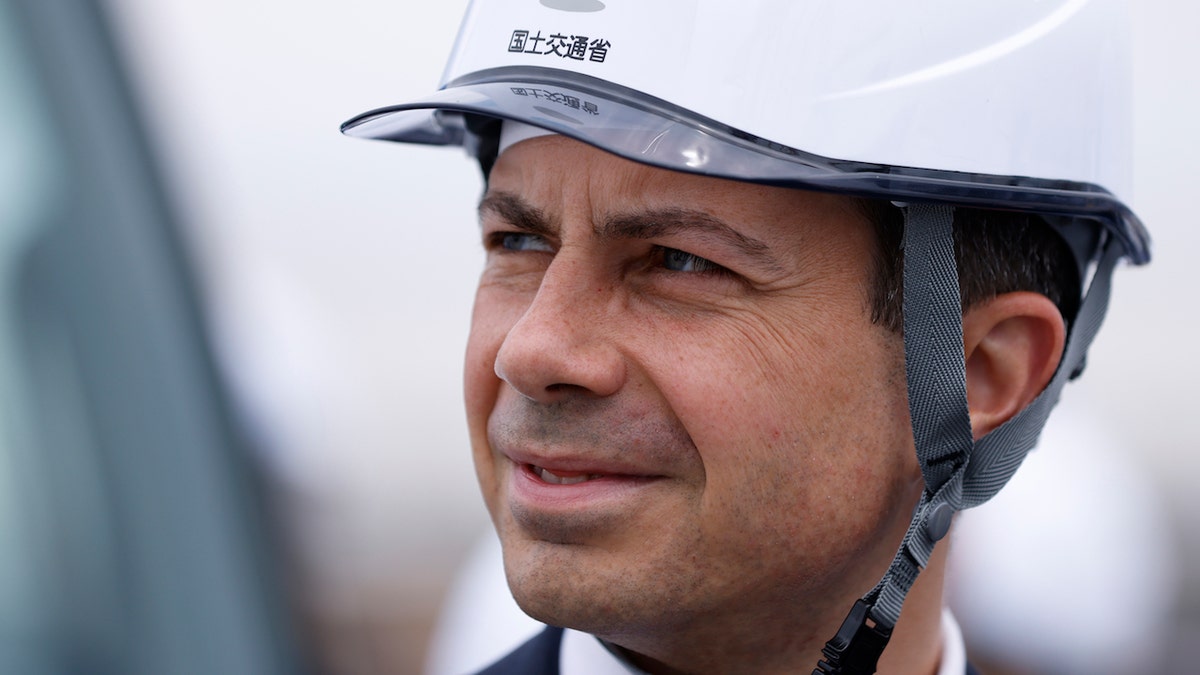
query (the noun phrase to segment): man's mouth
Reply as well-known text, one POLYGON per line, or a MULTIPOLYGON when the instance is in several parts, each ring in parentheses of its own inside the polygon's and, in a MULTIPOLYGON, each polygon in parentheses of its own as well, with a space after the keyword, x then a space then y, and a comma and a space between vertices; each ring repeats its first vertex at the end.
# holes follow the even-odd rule
POLYGON ((555 485, 573 485, 596 479, 603 477, 603 474, 598 474, 582 472, 562 471, 564 470, 553 471, 534 465, 527 465, 529 470, 544 482, 555 485))

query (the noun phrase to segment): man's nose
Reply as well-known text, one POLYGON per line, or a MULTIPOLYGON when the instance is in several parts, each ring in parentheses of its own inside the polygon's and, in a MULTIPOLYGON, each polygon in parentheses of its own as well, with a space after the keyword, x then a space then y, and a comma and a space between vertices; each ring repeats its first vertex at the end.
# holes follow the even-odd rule
POLYGON ((620 390, 626 378, 626 361, 614 340, 612 316, 608 311, 614 300, 612 286, 588 281, 587 263, 558 256, 549 266, 531 302, 507 334, 497 354, 495 368, 496 375, 526 397, 542 403, 551 403, 582 394, 599 397, 609 396, 620 390))

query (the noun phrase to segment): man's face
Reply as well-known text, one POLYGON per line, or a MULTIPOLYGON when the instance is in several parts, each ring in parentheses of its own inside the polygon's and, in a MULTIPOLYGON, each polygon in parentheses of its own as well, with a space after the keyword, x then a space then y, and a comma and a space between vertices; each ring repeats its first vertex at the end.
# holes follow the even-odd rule
POLYGON ((480 209, 486 263, 477 294, 466 364, 466 395, 474 458, 483 493, 502 540, 509 583, 523 608, 544 621, 586 630, 634 649, 673 640, 744 634, 748 648, 759 641, 807 639, 796 628, 811 623, 823 643, 851 603, 879 579, 900 541, 921 488, 906 412, 901 338, 870 322, 869 298, 874 241, 871 226, 848 198, 725 181, 649 168, 557 136, 522 141, 500 155, 480 209))

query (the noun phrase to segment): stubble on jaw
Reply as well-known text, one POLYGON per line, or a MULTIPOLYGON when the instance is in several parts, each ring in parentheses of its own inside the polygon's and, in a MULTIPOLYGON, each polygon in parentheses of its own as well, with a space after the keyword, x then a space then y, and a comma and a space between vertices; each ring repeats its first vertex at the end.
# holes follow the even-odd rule
MULTIPOLYGON (((837 626, 821 624, 819 609, 805 605, 793 587, 769 584, 771 572, 747 555, 740 573, 759 582, 750 595, 773 598, 769 606, 753 602, 738 606, 720 599, 725 593, 712 594, 711 580, 728 576, 728 570, 717 569, 711 560, 696 557, 671 559, 651 555, 634 567, 623 561, 603 569, 596 561, 608 552, 588 546, 522 542, 524 564, 517 566, 508 565, 510 584, 518 604, 531 616, 548 624, 568 627, 594 635, 622 649, 631 661, 649 672, 735 672, 756 673, 789 671, 776 669, 782 664, 793 667, 795 655, 815 653, 837 626), (778 621, 781 610, 800 621, 778 621), (697 598, 714 596, 708 603, 696 603, 697 598), (579 565, 583 558, 592 558, 588 565, 579 565)), ((703 538, 697 530, 688 537, 703 538)))
MULTIPOLYGON (((626 642, 632 635, 640 638, 666 630, 676 630, 697 617, 687 610, 687 599, 695 597, 701 590, 703 574, 680 574, 679 564, 703 566, 702 560, 686 561, 658 555, 649 555, 631 558, 603 547, 589 544, 562 544, 516 537, 505 543, 506 574, 515 599, 525 612, 545 623, 573 628, 616 642, 626 642), (521 560, 509 563, 510 554, 521 560)), ((662 542, 644 542, 648 550, 662 542)))

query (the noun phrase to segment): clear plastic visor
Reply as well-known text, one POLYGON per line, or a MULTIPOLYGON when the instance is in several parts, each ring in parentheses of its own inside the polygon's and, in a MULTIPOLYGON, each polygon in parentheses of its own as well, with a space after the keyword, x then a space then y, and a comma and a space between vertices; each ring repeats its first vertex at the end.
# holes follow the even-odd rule
POLYGON ((1095 221, 1120 241, 1131 261, 1141 265, 1149 260, 1148 237, 1138 218, 1112 194, 1093 184, 1035 178, 976 174, 835 160, 807 153, 757 137, 608 82, 560 70, 536 68, 500 68, 463 77, 429 97, 406 104, 369 111, 346 122, 341 129, 350 136, 426 144, 463 145, 488 167, 496 154, 500 120, 515 120, 579 140, 624 158, 665 169, 762 184, 818 190, 899 201, 932 201, 972 207, 1024 211, 1054 217, 1082 218, 1095 221))

